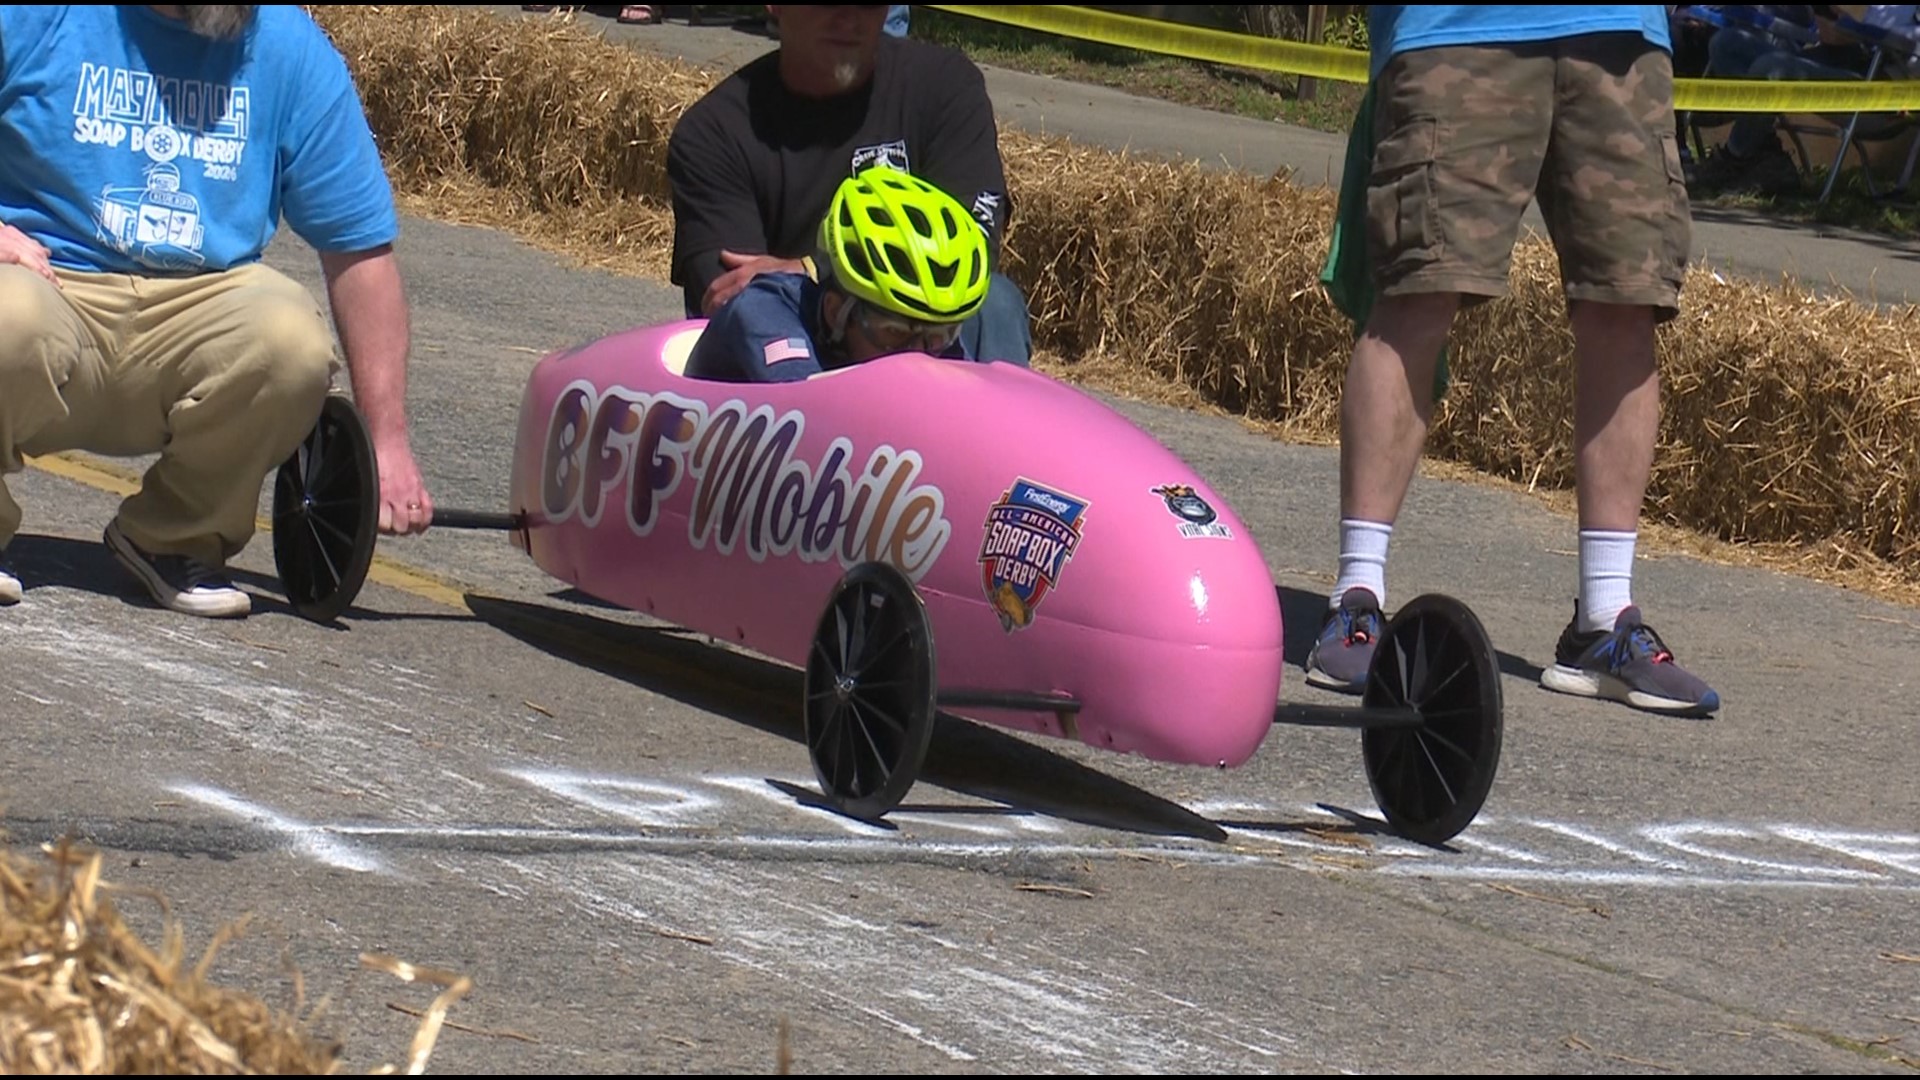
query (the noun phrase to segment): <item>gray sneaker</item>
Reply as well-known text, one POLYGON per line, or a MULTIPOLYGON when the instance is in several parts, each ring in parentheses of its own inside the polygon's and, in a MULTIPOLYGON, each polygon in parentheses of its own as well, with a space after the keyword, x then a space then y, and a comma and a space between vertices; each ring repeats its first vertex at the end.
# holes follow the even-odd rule
POLYGON ((1352 694, 1363 693, 1384 619, 1376 597, 1369 589, 1355 587, 1347 590, 1338 606, 1329 610, 1305 666, 1306 680, 1309 684, 1352 694))
POLYGON ((169 555, 149 555, 127 538, 115 522, 108 525, 103 536, 104 543, 161 606, 177 612, 204 617, 237 617, 247 615, 251 609, 251 598, 227 579, 222 570, 188 557, 169 555))
POLYGON ((1629 606, 1618 616, 1612 631, 1574 632, 1579 619, 1577 615, 1560 636, 1556 649, 1556 663, 1541 675, 1542 686, 1561 692, 1616 701, 1647 711, 1704 718, 1720 708, 1719 695, 1702 680, 1682 668, 1657 634, 1643 622, 1638 606, 1629 606))

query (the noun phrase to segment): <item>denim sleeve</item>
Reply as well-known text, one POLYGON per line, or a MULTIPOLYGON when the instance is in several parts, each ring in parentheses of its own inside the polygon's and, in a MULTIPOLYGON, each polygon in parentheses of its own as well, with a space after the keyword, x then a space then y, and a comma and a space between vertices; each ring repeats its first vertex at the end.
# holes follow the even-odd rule
POLYGON ((742 382, 785 382, 801 380, 823 370, 803 313, 805 277, 799 275, 769 274, 758 277, 713 316, 689 358, 686 373, 690 377, 742 382))

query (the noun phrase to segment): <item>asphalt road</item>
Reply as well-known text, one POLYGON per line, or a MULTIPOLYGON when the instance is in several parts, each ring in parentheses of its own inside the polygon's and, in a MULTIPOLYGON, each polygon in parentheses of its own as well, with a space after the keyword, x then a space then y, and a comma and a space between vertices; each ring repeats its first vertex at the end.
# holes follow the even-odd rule
MULTIPOLYGON (((296 967, 352 1072, 402 1061, 427 991, 356 967, 362 952, 386 953, 474 978, 432 1060, 437 1072, 771 1071, 868 1072, 1891 1072, 1920 1068, 1920 763, 1910 704, 1920 613, 1773 572, 1660 556, 1639 566, 1635 593, 1684 662, 1719 686, 1728 704, 1712 722, 1668 720, 1538 689, 1574 585, 1573 524, 1508 489, 1421 477, 1396 535, 1391 604, 1439 590, 1471 602, 1500 649, 1508 716, 1505 757, 1484 815, 1445 851, 1416 847, 1380 832, 1353 734, 1277 727, 1248 764, 1226 772, 1170 766, 957 722, 937 732, 927 778, 882 828, 812 808, 792 670, 576 597, 493 534, 445 531, 384 543, 375 581, 337 626, 306 623, 280 604, 266 535, 239 560, 257 612, 243 623, 206 623, 155 610, 134 593, 97 543, 125 462, 46 462, 10 480, 29 516, 13 552, 29 587, 26 603, 0 613, 1 823, 18 851, 70 833, 104 848, 110 881, 165 894, 197 951, 219 924, 252 912, 251 933, 221 952, 216 977, 283 1001, 296 967)), ((409 219, 400 249, 416 309, 412 407, 419 458, 442 506, 501 510, 522 380, 539 354, 676 312, 664 284, 572 268, 496 232, 409 219)), ((1335 452, 1273 443, 1225 419, 1115 402, 1225 493, 1265 550, 1287 613, 1287 695, 1330 702, 1297 678, 1334 560, 1335 452)), ((312 253, 286 239, 268 261, 317 287, 312 253)), ((157 927, 157 908, 131 893, 119 901, 139 926, 157 927)))

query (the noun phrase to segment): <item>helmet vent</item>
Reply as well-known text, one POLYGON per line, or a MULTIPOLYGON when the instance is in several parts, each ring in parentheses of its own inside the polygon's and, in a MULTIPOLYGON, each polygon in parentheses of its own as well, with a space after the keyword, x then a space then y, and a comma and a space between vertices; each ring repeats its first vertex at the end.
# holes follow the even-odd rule
POLYGON ((887 244, 886 251, 889 266, 908 286, 918 287, 923 285, 916 262, 907 250, 896 244, 887 244))

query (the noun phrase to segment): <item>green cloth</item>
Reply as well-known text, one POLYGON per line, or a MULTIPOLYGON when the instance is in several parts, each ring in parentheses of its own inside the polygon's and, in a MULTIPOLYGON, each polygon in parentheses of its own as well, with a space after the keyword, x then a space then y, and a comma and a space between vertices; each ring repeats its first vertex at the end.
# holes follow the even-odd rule
MULTIPOLYGON (((1374 145, 1372 130, 1375 89, 1370 84, 1359 106, 1349 136, 1338 203, 1328 255, 1319 278, 1338 310, 1354 323, 1356 339, 1364 330, 1372 310, 1375 295, 1366 243, 1366 212, 1368 179, 1370 175, 1374 145)), ((1436 369, 1433 397, 1436 402, 1444 396, 1450 379, 1444 344, 1436 369)))

